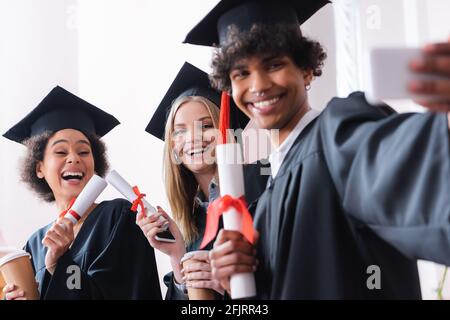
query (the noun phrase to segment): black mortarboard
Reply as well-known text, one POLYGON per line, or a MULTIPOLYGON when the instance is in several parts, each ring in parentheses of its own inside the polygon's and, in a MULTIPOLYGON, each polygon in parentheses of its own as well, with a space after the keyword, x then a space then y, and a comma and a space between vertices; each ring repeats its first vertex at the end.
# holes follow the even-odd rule
POLYGON ((47 131, 55 132, 64 129, 75 129, 87 134, 93 134, 102 137, 119 124, 119 121, 113 116, 96 107, 64 89, 61 87, 57 86, 25 117, 3 135, 6 138, 20 143, 29 138, 47 131))
POLYGON ((227 36, 229 26, 235 25, 240 32, 247 31, 255 24, 289 24, 300 25, 307 20, 316 12, 330 1, 326 0, 226 0, 222 0, 189 32, 184 41, 186 43, 209 46, 218 45, 223 44, 227 36))
MULTIPOLYGON (((146 128, 145 131, 162 140, 164 140, 165 128, 166 120, 172 106, 172 104, 176 99, 187 96, 200 96, 206 98, 220 108, 221 97, 221 93, 211 87, 208 74, 189 63, 186 61, 180 70, 163 98, 146 128)), ((230 116, 231 122, 231 126, 233 129, 244 128, 250 119, 237 108, 233 108, 232 114, 230 116)))

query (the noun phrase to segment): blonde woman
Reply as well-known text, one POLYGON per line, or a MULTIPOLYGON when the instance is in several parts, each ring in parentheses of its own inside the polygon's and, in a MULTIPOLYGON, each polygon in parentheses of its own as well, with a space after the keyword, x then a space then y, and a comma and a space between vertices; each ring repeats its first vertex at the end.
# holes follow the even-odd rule
MULTIPOLYGON (((158 214, 149 218, 138 216, 138 223, 152 246, 170 256, 173 272, 165 276, 165 282, 168 287, 166 299, 187 299, 185 286, 214 289, 219 299, 224 290, 217 281, 212 279, 210 266, 207 252, 197 251, 202 240, 206 222, 207 205, 219 196, 219 192, 215 151, 219 114, 220 93, 210 88, 207 74, 190 64, 185 62, 145 130, 165 142, 164 155, 164 176, 166 190, 174 221, 162 208, 158 207, 158 214), (176 239, 175 243, 162 242, 155 239, 155 235, 161 231, 164 223, 157 220, 162 215, 169 223, 169 229, 176 239), (197 262, 183 270, 180 261, 187 251, 197 262)), ((259 164, 245 167, 245 181, 252 181, 252 192, 246 196, 249 203, 255 199, 265 187, 265 176, 259 175, 259 164)), ((243 113, 231 115, 234 128, 243 128, 248 120, 243 113)), ((212 243, 205 249, 211 249, 212 243)))

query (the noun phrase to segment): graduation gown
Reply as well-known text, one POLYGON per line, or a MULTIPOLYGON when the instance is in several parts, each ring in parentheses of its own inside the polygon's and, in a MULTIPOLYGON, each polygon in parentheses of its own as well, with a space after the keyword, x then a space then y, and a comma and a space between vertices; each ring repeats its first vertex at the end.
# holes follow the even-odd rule
POLYGON ((45 268, 45 257, 47 250, 41 242, 52 223, 33 234, 24 249, 32 255, 32 262, 42 299, 161 299, 161 293, 154 251, 135 222, 135 214, 130 211, 131 203, 122 199, 116 199, 111 201, 104 201, 97 205, 84 222, 69 250, 60 257, 53 276, 45 268), (72 276, 76 274, 72 266, 79 267, 81 279, 81 289, 69 289, 67 282, 74 284, 72 276))
POLYGON ((449 132, 446 114, 397 114, 387 106, 375 107, 367 104, 362 93, 355 93, 346 98, 334 98, 323 112, 300 133, 283 162, 278 173, 258 201, 254 222, 261 235, 257 247, 259 265, 256 275, 258 297, 266 299, 360 299, 381 298, 421 299, 416 259, 423 259, 450 265, 450 235, 449 230, 450 208, 450 163, 449 132), (372 289, 370 277, 375 274, 369 267, 374 265, 379 267, 380 289, 372 289))
MULTIPOLYGON (((263 192, 267 183, 268 175, 261 174, 261 170, 264 168, 270 168, 270 164, 259 161, 251 164, 245 164, 243 168, 246 196, 246 200, 249 206, 249 210, 252 214, 252 208, 256 208, 257 199, 263 192)), ((209 187, 210 198, 206 201, 202 195, 198 199, 194 214, 197 229, 199 234, 198 238, 186 247, 186 252, 198 250, 203 239, 203 235, 205 231, 206 225, 207 210, 209 203, 219 197, 220 193, 217 185, 211 183, 209 187)), ((187 300, 187 295, 179 290, 174 284, 173 271, 164 276, 164 282, 168 288, 165 300, 187 300)), ((215 241, 211 241, 203 250, 211 250, 215 241)), ((220 218, 218 230, 223 229, 223 223, 220 218)))

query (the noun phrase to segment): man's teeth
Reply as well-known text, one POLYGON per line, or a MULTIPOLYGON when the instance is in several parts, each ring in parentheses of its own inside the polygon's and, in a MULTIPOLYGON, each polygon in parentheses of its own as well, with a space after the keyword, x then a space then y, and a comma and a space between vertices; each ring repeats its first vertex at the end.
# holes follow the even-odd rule
POLYGON ((277 97, 274 97, 276 98, 271 98, 273 99, 258 102, 254 102, 253 105, 257 108, 262 108, 275 104, 281 98, 277 97))

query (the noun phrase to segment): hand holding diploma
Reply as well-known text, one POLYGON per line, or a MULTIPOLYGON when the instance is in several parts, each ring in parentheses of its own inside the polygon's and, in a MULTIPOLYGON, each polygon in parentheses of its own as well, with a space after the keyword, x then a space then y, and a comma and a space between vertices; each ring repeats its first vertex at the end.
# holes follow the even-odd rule
POLYGON ((45 264, 46 268, 50 274, 54 273, 59 258, 68 250, 72 243, 74 239, 74 234, 73 227, 74 225, 71 220, 64 218, 58 218, 58 219, 47 232, 42 241, 42 244, 48 248, 48 250, 45 259, 45 264))
MULTIPOLYGON (((212 250, 210 251, 209 256, 211 267, 212 276, 219 281, 220 285, 230 293, 231 292, 230 283, 230 278, 233 274, 240 273, 250 273, 256 271, 258 262, 255 256, 256 250, 255 248, 240 232, 231 230, 221 230, 217 237, 212 250)), ((255 241, 258 241, 258 234, 255 230, 255 241)))
MULTIPOLYGON (((129 201, 133 203, 132 210, 137 212, 138 215, 143 212, 146 216, 150 216, 156 214, 157 210, 144 198, 146 194, 141 194, 137 187, 132 187, 117 171, 113 170, 106 176, 106 181, 110 184, 116 189, 129 201)), ((170 242, 174 242, 176 241, 174 237, 168 228, 169 226, 166 219, 163 218, 163 216, 159 216, 159 220, 162 224, 163 230, 157 234, 156 234, 155 238, 160 241, 170 242)))

